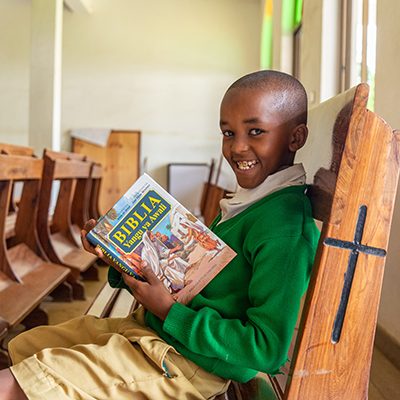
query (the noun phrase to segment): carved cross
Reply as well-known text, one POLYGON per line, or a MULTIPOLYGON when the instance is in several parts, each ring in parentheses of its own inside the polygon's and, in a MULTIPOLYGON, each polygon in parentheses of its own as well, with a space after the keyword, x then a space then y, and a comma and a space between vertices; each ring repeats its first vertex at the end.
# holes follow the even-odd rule
POLYGON ((362 205, 359 209, 358 219, 357 220, 354 238, 353 242, 330 238, 326 238, 323 243, 326 245, 341 248, 351 251, 349 257, 347 270, 345 274, 343 287, 339 306, 336 315, 332 332, 332 342, 335 344, 339 342, 342 329, 347 306, 359 253, 363 253, 382 257, 386 257, 386 250, 361 244, 367 212, 367 205, 362 205))

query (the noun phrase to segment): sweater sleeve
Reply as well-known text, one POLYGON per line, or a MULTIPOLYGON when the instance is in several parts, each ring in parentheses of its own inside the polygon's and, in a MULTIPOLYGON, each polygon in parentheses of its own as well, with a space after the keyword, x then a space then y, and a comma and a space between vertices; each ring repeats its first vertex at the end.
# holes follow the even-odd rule
POLYGON ((111 287, 116 288, 122 288, 127 290, 131 292, 130 288, 126 285, 122 277, 122 274, 112 267, 109 267, 108 274, 108 281, 111 287))
POLYGON ((287 359, 287 354, 297 318, 301 298, 306 288, 315 251, 302 235, 264 240, 252 246, 249 262, 253 267, 253 273, 248 289, 248 297, 251 305, 247 311, 247 320, 225 319, 216 310, 206 307, 196 311, 176 302, 171 309, 163 325, 164 330, 191 351, 204 356, 221 360, 227 363, 276 374, 287 359))

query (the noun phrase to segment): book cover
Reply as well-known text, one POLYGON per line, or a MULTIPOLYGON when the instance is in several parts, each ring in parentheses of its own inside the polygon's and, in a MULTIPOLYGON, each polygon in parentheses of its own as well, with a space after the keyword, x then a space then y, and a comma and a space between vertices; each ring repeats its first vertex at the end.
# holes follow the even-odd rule
POLYGON ((141 273, 141 265, 145 262, 173 295, 176 300, 184 304, 188 302, 208 284, 237 254, 149 176, 144 173, 103 217, 99 219, 95 227, 88 233, 87 238, 92 244, 100 247, 104 254, 116 263, 122 270, 138 279, 143 280, 141 273))

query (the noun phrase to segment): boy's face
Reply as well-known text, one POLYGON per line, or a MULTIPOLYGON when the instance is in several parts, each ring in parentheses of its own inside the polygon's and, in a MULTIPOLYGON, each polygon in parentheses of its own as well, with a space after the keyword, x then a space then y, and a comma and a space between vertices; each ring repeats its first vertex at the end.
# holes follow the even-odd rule
POLYGON ((284 114, 274 110, 275 93, 259 89, 233 88, 226 93, 222 101, 220 112, 220 125, 223 136, 222 153, 231 166, 236 176, 239 185, 244 188, 254 188, 260 184, 270 175, 276 172, 284 166, 293 164, 294 151, 291 144, 295 125, 292 123, 285 121, 284 114))

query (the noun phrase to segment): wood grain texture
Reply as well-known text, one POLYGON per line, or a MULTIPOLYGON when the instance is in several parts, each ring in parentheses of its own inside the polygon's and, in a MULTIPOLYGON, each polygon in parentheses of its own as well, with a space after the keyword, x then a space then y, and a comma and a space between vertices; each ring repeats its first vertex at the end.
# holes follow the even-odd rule
POLYGON ((2 168, 0 170, 0 180, 12 180, 17 181, 33 179, 40 179, 41 177, 43 166, 43 161, 32 157, 18 156, 11 156, 3 154, 0 154, 0 163, 2 164, 2 168))
POLYGON ((95 161, 103 166, 103 176, 99 200, 99 205, 100 213, 103 214, 109 210, 115 203, 128 189, 139 176, 140 172, 140 155, 141 135, 141 131, 127 131, 113 130, 110 134, 106 148, 85 141, 74 138, 72 145, 73 151, 80 154, 85 154, 91 160, 95 161))
POLYGON ((2 240, 0 244, 0 319, 6 321, 10 328, 25 319, 30 326, 47 322, 47 316, 38 308, 41 302, 59 285, 66 279, 69 273, 68 269, 58 265, 49 263, 40 245, 35 227, 43 162, 30 155, 20 156, 9 155, 4 152, 0 156, 0 169, 3 173, 0 179, 0 230, 2 234, 2 240), (12 234, 9 235, 7 224, 10 219, 8 215, 14 181, 23 181, 22 192, 18 206, 12 215, 13 225, 12 234), (34 310, 38 310, 35 314, 31 314, 34 310))
MULTIPOLYGON (((43 157, 44 162, 41 188, 40 192, 37 225, 41 245, 49 260, 54 263, 60 264, 69 268, 70 272, 68 279, 76 299, 85 299, 84 286, 80 281, 82 277, 81 273, 90 268, 98 258, 81 249, 80 241, 76 234, 76 228, 72 222, 72 206, 76 190, 84 192, 82 197, 77 196, 77 201, 81 201, 78 208, 76 201, 77 213, 87 209, 88 204, 87 200, 88 186, 90 182, 90 174, 93 162, 82 161, 82 155, 71 156, 66 152, 61 153, 45 151, 43 157), (60 186, 52 219, 49 223, 49 216, 53 184, 56 179, 60 182, 60 186)), ((81 222, 87 213, 85 210, 81 217, 81 222)))
POLYGON ((384 269, 385 257, 378 257, 373 255, 359 254, 340 340, 335 344, 331 341, 332 329, 340 299, 349 256, 348 250, 327 246, 322 243, 326 237, 349 241, 353 241, 356 222, 360 205, 366 205, 368 210, 362 240, 363 244, 383 249, 387 249, 394 202, 398 180, 399 164, 399 138, 385 122, 375 114, 365 109, 369 89, 364 85, 360 85, 357 90, 346 143, 341 162, 329 219, 324 225, 305 306, 290 379, 285 392, 285 399, 367 399, 369 375, 376 322, 384 269))
POLYGON ((26 156, 33 157, 34 155, 34 151, 32 147, 23 146, 10 144, 6 143, 0 143, 0 151, 2 154, 13 155, 26 156))

